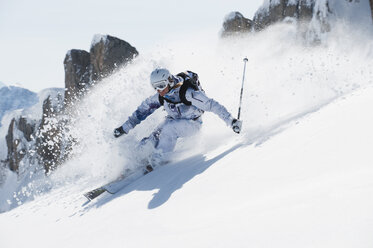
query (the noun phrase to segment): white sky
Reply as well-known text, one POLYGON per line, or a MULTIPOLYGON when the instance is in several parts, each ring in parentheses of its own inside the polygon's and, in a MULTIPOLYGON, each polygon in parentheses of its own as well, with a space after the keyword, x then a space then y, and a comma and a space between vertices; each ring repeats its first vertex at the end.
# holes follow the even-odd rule
POLYGON ((64 87, 64 75, 63 62, 66 52, 71 49, 83 49, 89 51, 91 40, 95 34, 109 34, 127 41, 141 53, 151 49, 171 35, 176 35, 182 32, 191 33, 210 32, 218 37, 225 16, 232 11, 239 11, 246 17, 251 19, 263 0, 191 0, 187 1, 165 0, 152 1, 148 0, 108 0, 104 1, 90 0, 61 0, 57 1, 47 0, 0 0, 0 81, 10 85, 19 85, 35 91, 50 87, 64 87))

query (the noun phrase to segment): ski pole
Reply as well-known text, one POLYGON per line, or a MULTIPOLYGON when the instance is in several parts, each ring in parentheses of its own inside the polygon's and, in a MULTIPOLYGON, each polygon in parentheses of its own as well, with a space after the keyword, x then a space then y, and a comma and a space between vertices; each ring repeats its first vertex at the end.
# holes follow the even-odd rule
POLYGON ((246 62, 249 60, 246 57, 242 60, 244 61, 244 65, 243 76, 241 89, 240 96, 240 100, 239 104, 238 115, 237 120, 241 119, 240 118, 241 110, 242 101, 243 91, 244 82, 245 78, 246 62))

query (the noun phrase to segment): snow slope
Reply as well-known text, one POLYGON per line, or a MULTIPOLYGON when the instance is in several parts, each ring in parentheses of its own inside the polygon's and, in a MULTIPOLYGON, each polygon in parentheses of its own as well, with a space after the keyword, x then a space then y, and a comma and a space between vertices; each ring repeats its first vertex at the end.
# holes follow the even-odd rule
POLYGON ((3 190, 8 208, 0 209, 10 211, 0 214, 0 247, 78 247, 82 246, 97 247, 109 246, 144 247, 372 247, 373 243, 372 159, 368 150, 372 147, 371 114, 373 87, 373 54, 372 33, 344 23, 335 25, 327 40, 318 47, 307 47, 293 25, 284 23, 271 27, 255 35, 247 35, 238 40, 230 39, 221 40, 201 34, 197 36, 174 37, 171 42, 137 58, 133 63, 101 82, 78 106, 80 112, 70 129, 73 137, 78 141, 73 148, 73 157, 53 174, 19 186, 16 193, 3 186, 3 190), (199 136, 184 140, 177 144, 174 161, 150 174, 113 196, 106 195, 88 204, 82 193, 112 179, 123 169, 133 166, 133 162, 140 154, 133 148, 142 137, 149 134, 164 117, 164 111, 158 111, 129 134, 119 139, 112 138, 113 129, 123 123, 143 99, 154 93, 148 83, 149 73, 157 66, 166 66, 174 73, 188 69, 197 72, 208 95, 225 105, 230 112, 236 114, 241 83, 244 55, 248 60, 242 113, 243 131, 237 136, 215 116, 209 113, 204 114, 204 125, 199 136), (13 238, 14 232, 23 238, 13 238))
POLYGON ((226 144, 205 154, 198 154, 160 168, 113 196, 108 195, 88 204, 80 193, 85 189, 84 185, 68 185, 36 199, 0 216, 1 247, 48 247, 52 244, 56 247, 112 247, 116 246, 135 247, 373 247, 373 183, 371 179, 373 175, 371 148, 373 144, 373 118, 369 115, 373 101, 373 87, 369 86, 346 96, 316 112, 274 130, 278 134, 272 136, 268 133, 249 141, 243 135, 232 139, 226 144), (22 238, 14 239, 13 233, 19 234, 22 238))

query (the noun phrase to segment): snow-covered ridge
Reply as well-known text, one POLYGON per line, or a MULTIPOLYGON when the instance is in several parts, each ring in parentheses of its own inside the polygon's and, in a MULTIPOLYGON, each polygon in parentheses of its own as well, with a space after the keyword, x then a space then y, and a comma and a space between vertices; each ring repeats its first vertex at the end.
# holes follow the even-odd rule
POLYGON ((1 123, 2 118, 6 112, 12 111, 18 109, 22 109, 27 108, 37 103, 38 99, 37 94, 27 89, 22 88, 14 86, 11 86, 7 87, 0 87, 0 126, 2 125, 2 121, 1 123))
POLYGON ((64 89, 58 88, 48 88, 41 91, 37 93, 31 91, 27 89, 13 86, 5 87, 0 89, 0 112, 7 115, 5 120, 0 123, 3 125, 9 125, 9 119, 15 117, 13 116, 22 115, 32 119, 40 119, 42 115, 42 108, 43 102, 49 95, 53 99, 57 99, 58 95, 64 95, 64 89), (11 112, 16 109, 18 111, 11 112))
POLYGON ((42 116, 43 108, 43 102, 49 95, 52 101, 56 101, 61 94, 63 97, 64 89, 56 88, 51 88, 45 89, 37 93, 32 92, 26 89, 11 86, 9 87, 5 87, 0 89, 0 94, 3 93, 0 99, 0 106, 4 110, 1 122, 0 135, 0 160, 5 160, 7 155, 7 147, 5 138, 8 132, 9 125, 13 118, 17 118, 22 117, 26 118, 28 122, 37 124, 41 120, 42 116), (6 103, 2 104, 3 99, 6 103), (8 108, 10 106, 13 108, 8 108))

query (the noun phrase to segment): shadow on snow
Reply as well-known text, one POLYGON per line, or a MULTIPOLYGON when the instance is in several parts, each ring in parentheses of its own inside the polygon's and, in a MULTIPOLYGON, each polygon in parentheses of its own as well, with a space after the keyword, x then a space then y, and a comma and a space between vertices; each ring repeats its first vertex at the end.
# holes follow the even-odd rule
POLYGON ((151 173, 140 178, 117 193, 113 195, 106 195, 87 205, 85 210, 94 207, 100 207, 118 197, 121 197, 133 191, 148 191, 158 189, 158 192, 154 193, 152 198, 148 205, 148 209, 153 209, 158 207, 165 203, 171 196, 174 192, 183 187, 183 185, 198 175, 202 173, 215 163, 238 148, 242 146, 242 144, 238 144, 210 159, 206 160, 206 157, 200 154, 175 163, 159 167, 151 173))

